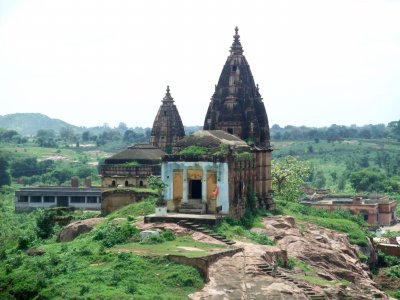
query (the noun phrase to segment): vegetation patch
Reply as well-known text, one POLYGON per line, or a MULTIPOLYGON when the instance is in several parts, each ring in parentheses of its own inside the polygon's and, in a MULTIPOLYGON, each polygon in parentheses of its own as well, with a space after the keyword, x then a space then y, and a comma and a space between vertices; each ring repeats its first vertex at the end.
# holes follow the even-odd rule
POLYGON ((115 211, 107 216, 109 218, 107 219, 122 218, 134 218, 140 216, 148 215, 149 214, 154 213, 155 209, 156 197, 152 196, 142 201, 125 206, 120 209, 115 211))
POLYGON ((210 244, 199 242, 194 240, 189 236, 177 237, 176 240, 169 241, 165 241, 161 235, 157 237, 157 242, 153 243, 152 242, 130 243, 119 245, 110 250, 115 253, 122 252, 130 252, 134 253, 138 255, 149 256, 179 255, 188 257, 192 258, 197 257, 203 257, 208 255, 217 253, 222 252, 228 249, 226 245, 220 245, 210 244), (159 240, 163 240, 160 243, 159 240))
POLYGON ((298 220, 309 222, 317 225, 326 228, 341 232, 346 233, 349 239, 350 243, 362 246, 367 246, 367 235, 369 235, 368 226, 366 222, 362 218, 357 215, 353 215, 348 211, 342 210, 338 210, 331 212, 321 209, 317 209, 297 203, 284 201, 276 201, 277 209, 275 213, 278 214, 290 215, 294 217, 298 220))
POLYGON ((329 281, 318 277, 305 275, 300 275, 295 277, 299 279, 300 280, 322 286, 329 286, 342 285, 347 287, 349 284, 350 283, 346 280, 339 280, 341 281, 335 280, 329 281))

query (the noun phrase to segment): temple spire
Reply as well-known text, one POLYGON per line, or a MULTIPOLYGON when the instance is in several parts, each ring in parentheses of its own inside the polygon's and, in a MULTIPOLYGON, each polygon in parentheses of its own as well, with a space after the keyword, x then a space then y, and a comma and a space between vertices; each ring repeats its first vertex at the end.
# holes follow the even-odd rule
POLYGON ((174 102, 174 101, 170 93, 170 89, 168 84, 167 86, 166 93, 162 101, 163 103, 168 102, 174 102))
POLYGON ((235 30, 235 35, 233 36, 234 40, 230 51, 231 55, 242 55, 243 53, 243 49, 240 42, 240 36, 238 33, 239 29, 236 25, 235 30))

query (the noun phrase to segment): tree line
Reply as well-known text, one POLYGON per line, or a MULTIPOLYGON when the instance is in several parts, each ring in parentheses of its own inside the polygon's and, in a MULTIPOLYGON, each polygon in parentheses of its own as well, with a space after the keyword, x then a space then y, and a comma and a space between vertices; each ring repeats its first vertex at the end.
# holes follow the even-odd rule
POLYGON ((272 140, 278 141, 289 140, 293 141, 306 140, 325 140, 332 141, 344 139, 377 139, 388 138, 395 139, 400 141, 400 120, 388 123, 388 125, 383 124, 358 126, 354 125, 348 126, 338 125, 334 124, 328 127, 323 127, 319 128, 302 126, 297 127, 290 125, 282 127, 276 124, 271 127, 270 132, 272 140))

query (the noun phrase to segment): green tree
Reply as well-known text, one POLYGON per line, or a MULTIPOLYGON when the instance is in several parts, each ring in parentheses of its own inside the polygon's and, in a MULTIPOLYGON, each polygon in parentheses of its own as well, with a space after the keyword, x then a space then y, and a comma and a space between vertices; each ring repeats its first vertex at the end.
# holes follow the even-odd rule
POLYGON ((326 178, 324 174, 320 169, 316 174, 314 178, 315 178, 314 180, 315 186, 319 189, 325 187, 326 182, 326 178))
POLYGON ((388 127, 390 130, 391 135, 396 138, 400 140, 400 120, 398 121, 393 121, 388 124, 388 127))
POLYGON ((278 197, 288 201, 296 201, 302 193, 301 189, 306 179, 310 174, 310 166, 306 162, 298 160, 296 157, 288 156, 278 160, 274 160, 272 164, 272 186, 275 191, 275 195, 278 197))
POLYGON ((56 145, 55 138, 55 134, 54 130, 50 129, 39 129, 36 136, 36 141, 40 147, 55 147, 56 145))
POLYGON ((36 158, 30 157, 29 157, 21 159, 17 159, 11 162, 10 168, 11 174, 14 178, 17 178, 23 176, 27 176, 29 177, 38 174, 38 169, 37 162, 36 158))
POLYGON ((8 162, 6 158, 2 156, 0 156, 0 187, 4 186, 5 185, 10 185, 11 181, 11 178, 8 169, 8 162))
POLYGON ((158 206, 162 206, 165 204, 163 198, 163 192, 167 186, 169 185, 164 182, 158 176, 150 175, 147 179, 148 184, 151 188, 156 190, 158 195, 158 198, 156 204, 158 206))

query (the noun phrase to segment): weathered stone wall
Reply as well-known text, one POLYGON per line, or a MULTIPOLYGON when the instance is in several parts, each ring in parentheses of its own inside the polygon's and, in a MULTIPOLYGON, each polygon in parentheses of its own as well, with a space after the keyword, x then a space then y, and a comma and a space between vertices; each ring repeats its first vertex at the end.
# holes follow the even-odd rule
POLYGON ((176 255, 168 255, 167 258, 179 264, 182 264, 194 267, 198 270, 203 278, 207 281, 209 280, 208 273, 209 268, 212 263, 218 260, 223 257, 231 256, 239 252, 243 251, 242 247, 210 255, 204 257, 192 258, 176 255))
POLYGON ((154 194, 148 192, 142 191, 144 192, 138 192, 128 189, 118 188, 114 188, 116 189, 108 190, 102 193, 102 197, 101 210, 102 215, 106 215, 110 213, 127 205, 141 201, 154 194))

